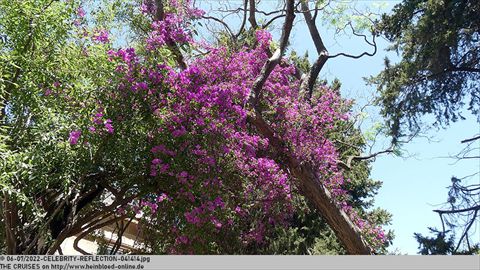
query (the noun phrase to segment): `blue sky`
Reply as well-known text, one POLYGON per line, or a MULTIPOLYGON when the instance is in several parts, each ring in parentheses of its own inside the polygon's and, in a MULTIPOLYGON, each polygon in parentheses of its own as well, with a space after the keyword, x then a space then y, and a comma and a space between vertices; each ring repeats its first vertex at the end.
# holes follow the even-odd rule
MULTIPOLYGON (((428 234, 428 227, 441 227, 440 221, 437 214, 431 211, 447 200, 447 191, 452 176, 462 177, 477 172, 480 167, 479 160, 462 161, 455 164, 453 159, 443 158, 457 153, 462 149, 461 140, 472 137, 480 131, 480 126, 473 117, 467 117, 467 120, 450 125, 447 129, 427 129, 424 135, 428 138, 419 138, 415 139, 403 147, 405 157, 397 157, 390 155, 379 156, 373 164, 371 178, 383 181, 383 186, 375 198, 376 206, 386 209, 393 214, 392 225, 386 229, 393 229, 395 233, 395 238, 390 251, 403 254, 418 254, 418 245, 412 234, 417 233, 428 234)), ((388 53, 384 50, 390 45, 382 38, 377 39, 378 51, 375 56, 358 59, 342 58, 340 57, 327 61, 319 77, 331 80, 338 77, 342 84, 342 93, 345 97, 355 99, 359 108, 376 95, 375 87, 367 86, 363 78, 378 74, 382 70, 385 56, 396 62, 399 58, 395 53, 388 53)), ((371 52, 372 48, 365 44, 361 38, 350 35, 335 35, 335 31, 319 21, 317 25, 331 55, 340 52, 355 54, 361 53, 365 50, 371 52)), ((316 57, 316 51, 305 24, 299 14, 296 23, 291 35, 290 47, 302 56, 305 51, 309 52, 310 60, 314 61, 316 57)), ((389 12, 398 1, 344 1, 352 5, 357 2, 357 6, 360 10, 364 8, 375 9, 379 3, 383 3, 382 11, 389 12)), ((368 115, 361 128, 366 131, 375 123, 383 121, 379 114, 379 108, 371 106, 367 108, 368 115)), ((229 1, 220 1, 201 0, 202 8, 208 10, 220 3, 224 4, 229 1)), ((372 150, 386 149, 389 145, 389 138, 380 138, 372 150)), ((263 1, 265 10, 271 9, 278 1, 263 1)), ((235 25, 238 20, 230 16, 226 21, 235 25)), ((480 182, 480 174, 472 178, 471 182, 480 182)), ((230 1, 231 5, 237 7, 242 3, 238 1, 230 1)), ((432 117, 426 116, 426 120, 432 122, 432 117)), ((274 38, 278 38, 280 33, 274 33, 274 38)))

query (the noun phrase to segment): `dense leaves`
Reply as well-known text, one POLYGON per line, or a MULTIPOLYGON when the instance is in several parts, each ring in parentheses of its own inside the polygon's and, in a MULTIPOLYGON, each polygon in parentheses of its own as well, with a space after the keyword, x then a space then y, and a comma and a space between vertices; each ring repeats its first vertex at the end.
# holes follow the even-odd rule
POLYGON ((372 81, 378 85, 381 95, 377 102, 382 106, 382 112, 387 118, 392 135, 396 138, 406 134, 406 129, 416 132, 421 125, 420 115, 433 114, 436 120, 435 125, 441 126, 462 118, 462 110, 465 104, 468 110, 480 120, 480 99, 479 92, 480 66, 479 62, 480 56, 480 19, 478 15, 480 8, 479 2, 474 0, 446 0, 438 1, 416 0, 406 0, 394 7, 392 15, 384 15, 379 25, 380 32, 390 41, 394 43, 391 49, 401 54, 401 60, 397 63, 392 63, 387 59, 385 70, 372 81))

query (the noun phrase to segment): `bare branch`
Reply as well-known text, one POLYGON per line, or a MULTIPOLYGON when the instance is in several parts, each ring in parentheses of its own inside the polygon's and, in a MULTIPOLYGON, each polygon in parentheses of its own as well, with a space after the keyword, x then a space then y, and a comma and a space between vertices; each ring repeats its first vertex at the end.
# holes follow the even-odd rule
POLYGON ((480 139, 480 135, 475 137, 467 139, 461 141, 461 143, 466 143, 471 142, 477 140, 479 140, 480 139))
POLYGON ((280 18, 282 18, 286 16, 286 14, 282 14, 278 15, 274 17, 268 21, 264 24, 263 24, 261 28, 264 29, 266 28, 276 20, 280 18))
POLYGON ((256 9, 256 12, 262 14, 266 16, 270 16, 275 14, 280 13, 286 12, 286 9, 285 8, 281 8, 283 9, 276 10, 269 12, 267 12, 256 9))
MULTIPOLYGON (((478 212, 478 208, 474 213, 474 214, 467 226, 462 234, 454 251, 457 251, 461 244, 463 239, 464 238, 466 237, 468 242, 468 232, 473 224, 475 223, 478 212)), ((470 245, 469 242, 468 245, 470 245)))
POLYGON ((255 15, 256 8, 255 7, 255 0, 249 0, 249 7, 250 5, 249 12, 249 21, 253 29, 256 29, 258 26, 255 15))
POLYGON ((379 155, 388 153, 392 153, 394 150, 393 151, 393 146, 390 146, 388 149, 380 151, 370 154, 366 156, 349 156, 346 163, 345 163, 342 161, 337 161, 337 164, 341 165, 346 168, 351 169, 351 165, 352 161, 366 160, 370 159, 375 158, 379 155))
POLYGON ((328 59, 328 51, 325 46, 318 30, 315 24, 315 22, 309 10, 308 3, 302 0, 301 5, 302 11, 312 39, 316 48, 317 52, 319 56, 313 65, 308 74, 301 82, 300 90, 302 93, 306 93, 306 99, 309 100, 311 99, 313 93, 313 89, 318 76, 321 70, 328 59))
POLYGON ((374 48, 374 50, 372 53, 366 52, 364 52, 359 55, 353 55, 345 53, 338 53, 328 57, 330 58, 334 58, 340 56, 348 57, 349 58, 358 59, 364 56, 373 56, 375 55, 377 51, 377 47, 375 39, 376 35, 373 31, 372 34, 372 42, 370 42, 367 38, 367 36, 362 34, 356 33, 351 22, 348 23, 352 31, 353 35, 361 37, 363 37, 366 43, 374 48))
POLYGON ((237 34, 234 36, 236 40, 239 37, 244 30, 246 24, 247 16, 247 10, 248 0, 244 0, 243 18, 242 21, 240 28, 237 34))
POLYGON ((230 28, 227 23, 226 23, 222 20, 219 19, 215 17, 209 16, 202 16, 203 19, 212 20, 213 20, 222 24, 229 34, 232 39, 235 39, 235 36, 230 28))
POLYGON ((447 210, 440 210, 442 209, 432 210, 435 212, 441 214, 449 214, 460 213, 472 211, 479 211, 480 209, 480 205, 476 205, 471 207, 459 209, 447 210))

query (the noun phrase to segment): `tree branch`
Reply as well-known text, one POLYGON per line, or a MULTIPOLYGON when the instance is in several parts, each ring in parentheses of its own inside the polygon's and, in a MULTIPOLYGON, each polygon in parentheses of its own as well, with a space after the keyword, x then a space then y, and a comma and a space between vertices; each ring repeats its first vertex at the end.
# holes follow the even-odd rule
POLYGON ((6 253, 9 254, 16 254, 17 245, 15 233, 15 226, 17 225, 14 218, 15 212, 10 202, 9 194, 5 191, 3 191, 3 212, 5 224, 6 242, 6 246, 7 248, 6 253))
POLYGON ((326 187, 322 185, 320 180, 311 166, 296 159, 281 139, 276 136, 274 130, 266 123, 257 111, 256 117, 247 116, 247 120, 254 125, 263 136, 268 139, 273 148, 282 153, 286 158, 282 161, 297 181, 296 183, 304 196, 310 201, 325 219, 327 223, 332 229, 349 254, 371 254, 371 250, 363 239, 358 228, 350 220, 346 213, 338 207, 334 199, 326 187))
MULTIPOLYGON (((456 252, 460 246, 463 239, 464 238, 466 237, 468 243, 468 232, 473 224, 475 223, 478 212, 478 208, 474 213, 474 214, 469 223, 462 234, 461 238, 460 238, 454 251, 456 252)), ((469 243, 468 244, 469 246, 469 243)))
POLYGON ((34 239, 31 241, 29 245, 23 253, 26 255, 28 255, 30 251, 37 243, 38 239, 39 239, 43 232, 56 216, 63 208, 66 203, 66 200, 63 200, 60 204, 50 216, 50 217, 42 226, 36 234, 34 239))
POLYGON ((74 241, 73 246, 75 250, 79 252, 83 255, 91 255, 91 254, 85 251, 78 246, 79 241, 89 234, 95 230, 102 228, 117 221, 117 220, 125 218, 125 215, 121 215, 123 216, 116 217, 111 219, 95 225, 91 227, 85 231, 78 235, 74 241))
POLYGON ((267 61, 263 67, 260 74, 255 81, 253 85, 250 99, 254 109, 259 111, 258 104, 261 97, 261 90, 266 81, 276 65, 280 63, 281 59, 285 52, 293 25, 294 17, 295 19, 294 8, 294 0, 287 0, 287 11, 286 16, 281 35, 279 48, 275 52, 267 61))
POLYGON ((366 52, 364 52, 359 55, 352 55, 344 53, 338 53, 329 57, 329 59, 332 58, 339 57, 337 56, 342 56, 355 59, 358 59, 366 55, 367 56, 373 56, 375 55, 377 51, 377 47, 376 40, 375 41, 376 36, 375 33, 372 33, 372 42, 368 41, 366 35, 364 35, 356 33, 351 23, 352 22, 347 23, 349 24, 352 30, 352 32, 355 36, 359 36, 364 38, 364 40, 366 43, 374 48, 374 50, 372 53, 366 52))
POLYGON ((254 115, 247 115, 247 121, 253 125, 263 137, 267 138, 273 149, 281 153, 282 161, 291 173, 305 197, 314 204, 350 254, 371 254, 371 250, 363 239, 358 228, 352 223, 344 211, 339 208, 329 191, 321 183, 312 167, 297 160, 287 147, 284 141, 277 137, 275 132, 263 118, 260 110, 257 106, 260 96, 262 87, 275 66, 279 63, 281 58, 284 53, 295 16, 294 12, 295 4, 293 0, 287 1, 287 13, 283 29, 280 43, 280 47, 265 64, 259 76, 255 81, 252 90, 250 100, 255 110, 254 115))
POLYGON ((209 16, 202 16, 203 19, 212 20, 213 20, 222 24, 229 34, 231 39, 234 40, 235 38, 235 36, 230 28, 227 23, 226 23, 222 20, 219 19, 215 17, 209 16))
POLYGON ((479 211, 480 209, 480 205, 476 205, 471 207, 466 208, 450 210, 440 210, 442 209, 432 210, 435 212, 441 214, 449 214, 460 213, 472 211, 479 211))
POLYGON ((302 80, 300 88, 300 92, 305 93, 306 100, 310 100, 313 94, 313 89, 318 76, 321 70, 328 59, 329 53, 325 46, 318 30, 315 24, 315 22, 309 10, 308 5, 306 1, 302 1, 301 4, 302 12, 303 14, 312 39, 316 48, 318 55, 319 55, 317 59, 310 70, 307 76, 302 80))
POLYGON ((266 28, 276 20, 280 18, 282 18, 286 16, 286 14, 282 14, 278 15, 274 17, 268 21, 264 24, 263 24, 261 28, 264 29, 266 28))
POLYGON ((255 13, 256 11, 255 5, 255 0, 249 0, 249 21, 251 25, 252 28, 255 29, 259 26, 258 25, 256 21, 255 13))
POLYGON ((117 239, 110 253, 110 255, 115 255, 118 251, 120 248, 122 243, 122 239, 125 232, 128 228, 132 221, 134 217, 131 217, 125 225, 123 219, 121 220, 121 224, 120 228, 117 224, 117 226, 119 230, 117 235, 117 239))
POLYGON ((366 156, 349 156, 346 163, 345 163, 342 161, 337 161, 337 164, 341 165, 349 169, 351 169, 351 165, 352 161, 367 160, 372 158, 376 158, 378 155, 388 153, 392 153, 393 151, 393 146, 391 146, 391 147, 385 150, 379 151, 366 156))
POLYGON ((243 18, 242 21, 240 28, 237 34, 233 36, 235 37, 236 40, 241 34, 244 30, 246 24, 247 16, 247 10, 248 0, 244 0, 243 18))
MULTIPOLYGON (((68 224, 57 237, 53 245, 48 249, 47 254, 53 254, 67 237, 74 235, 89 227, 94 225, 96 222, 91 223, 85 227, 84 225, 89 223, 89 221, 94 220, 103 215, 110 212, 115 210, 116 207, 121 206, 129 202, 138 196, 138 194, 135 194, 121 199, 118 199, 107 206, 100 210, 96 210, 89 214, 85 215, 85 217, 77 221, 76 223, 68 224)), ((121 195, 125 194, 127 190, 124 190, 120 192, 121 195)))
POLYGON ((461 143, 466 143, 474 141, 480 139, 480 135, 475 137, 467 139, 461 141, 461 143))

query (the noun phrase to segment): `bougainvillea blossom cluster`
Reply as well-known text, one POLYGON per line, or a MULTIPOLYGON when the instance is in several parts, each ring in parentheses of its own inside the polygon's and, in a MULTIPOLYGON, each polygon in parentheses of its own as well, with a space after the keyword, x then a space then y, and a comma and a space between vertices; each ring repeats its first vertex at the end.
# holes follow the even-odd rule
MULTIPOLYGON (((249 102, 252 86, 268 57, 268 52, 272 37, 267 31, 256 31, 257 46, 253 48, 246 47, 234 52, 224 47, 209 47, 207 55, 189 60, 187 69, 179 69, 150 56, 152 51, 169 49, 167 42, 195 45, 186 21, 202 15, 200 10, 183 8, 175 1, 171 1, 163 20, 152 22, 152 30, 146 41, 147 54, 139 56, 133 48, 109 50, 110 61, 116 65, 116 83, 110 93, 111 102, 121 103, 125 110, 152 117, 156 123, 146 139, 151 145, 147 174, 159 189, 132 205, 135 211, 149 213, 148 220, 161 222, 170 233, 172 246, 168 249, 170 253, 189 253, 198 251, 197 247, 209 239, 220 239, 219 235, 230 235, 233 230, 244 245, 261 244, 273 227, 287 225, 293 212, 293 197, 296 190, 295 181, 282 164, 281 157, 266 138, 262 137, 246 119, 252 112, 249 102), (168 216, 168 209, 175 209, 176 215, 168 216)), ((309 103, 300 97, 300 82, 295 76, 295 67, 285 58, 273 71, 264 85, 261 103, 265 119, 290 149, 296 158, 313 166, 322 184, 329 189, 342 209, 346 212, 362 231, 373 247, 380 245, 385 241, 382 229, 373 226, 361 218, 344 200, 346 192, 342 187, 346 180, 337 166, 338 155, 334 145, 328 138, 328 132, 334 128, 336 121, 344 121, 348 117, 342 112, 343 101, 336 92, 323 86, 320 94, 309 103)), ((109 133, 114 133, 113 122, 101 110, 93 116, 90 128, 91 134, 100 127, 109 133)), ((70 132, 70 144, 76 144, 82 131, 70 132)), ((142 7, 142 12, 149 13, 155 8, 148 0, 142 7)), ((108 37, 99 32, 97 42, 108 42, 108 37)), ((118 124, 128 119, 126 114, 118 124)))

